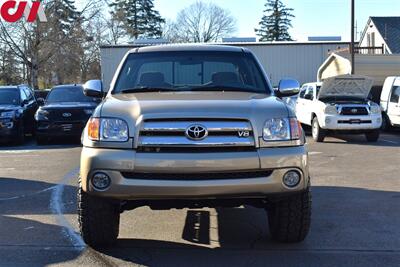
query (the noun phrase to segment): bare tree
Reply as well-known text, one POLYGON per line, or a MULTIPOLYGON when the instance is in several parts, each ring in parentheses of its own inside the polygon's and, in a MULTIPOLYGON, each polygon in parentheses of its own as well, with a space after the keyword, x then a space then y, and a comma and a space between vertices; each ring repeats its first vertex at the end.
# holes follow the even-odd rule
MULTIPOLYGON (((15 23, 8 23, 0 20, 0 53, 6 52, 12 54, 18 64, 22 65, 24 80, 35 88, 39 88, 39 75, 49 81, 54 71, 64 72, 61 75, 71 75, 67 68, 75 72, 75 67, 80 62, 79 54, 83 55, 81 43, 78 36, 84 33, 82 31, 83 24, 88 22, 96 13, 99 6, 105 0, 86 0, 82 8, 79 12, 81 17, 72 23, 69 28, 74 30, 67 33, 65 31, 56 27, 60 23, 59 18, 48 14, 48 22, 43 22, 27 23, 23 18, 15 23), (64 57, 61 55, 68 55, 64 57)), ((47 7, 60 0, 45 0, 41 2, 47 7)), ((77 76, 73 73, 69 80, 75 80, 77 76)))
POLYGON ((176 22, 169 25, 168 31, 163 35, 167 38, 172 38, 179 42, 212 42, 217 41, 221 38, 233 34, 236 30, 236 21, 229 11, 222 8, 212 3, 206 3, 199 1, 180 11, 177 16, 176 22))

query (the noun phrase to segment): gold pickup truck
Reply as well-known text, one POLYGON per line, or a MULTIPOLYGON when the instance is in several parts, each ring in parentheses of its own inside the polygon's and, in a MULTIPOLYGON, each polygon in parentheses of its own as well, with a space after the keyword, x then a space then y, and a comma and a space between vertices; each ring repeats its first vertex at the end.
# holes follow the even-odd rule
POLYGON ((311 199, 307 152, 304 135, 295 115, 280 98, 297 94, 300 86, 296 80, 281 80, 278 89, 274 91, 266 74, 259 62, 250 51, 237 47, 210 45, 167 45, 135 49, 127 53, 117 70, 108 92, 104 93, 101 81, 96 80, 88 81, 84 86, 85 95, 95 97, 103 96, 104 100, 95 110, 84 131, 78 198, 78 211, 81 234, 85 242, 92 246, 109 246, 118 238, 120 212, 146 205, 154 209, 214 207, 233 207, 249 205, 265 209, 268 214, 269 228, 273 239, 282 242, 298 242, 303 240, 309 231, 311 211, 311 199))

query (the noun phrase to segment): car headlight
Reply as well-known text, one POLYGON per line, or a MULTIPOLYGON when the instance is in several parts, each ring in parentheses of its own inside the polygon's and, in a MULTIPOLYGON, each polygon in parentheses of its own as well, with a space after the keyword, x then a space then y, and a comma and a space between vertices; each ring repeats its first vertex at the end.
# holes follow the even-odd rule
POLYGON ((330 114, 333 115, 338 114, 338 112, 336 106, 332 105, 327 105, 324 110, 325 115, 326 114, 330 114))
POLYGON ((379 114, 381 113, 381 109, 380 106, 374 103, 371 103, 370 106, 370 110, 371 114, 379 114))
POLYGON ((124 142, 128 141, 129 137, 128 130, 128 126, 126 122, 120 119, 114 118, 91 118, 88 123, 88 138, 93 141, 117 142, 124 142))
POLYGON ((1 118, 14 118, 15 114, 15 111, 7 111, 5 112, 1 112, 0 115, 1 118))
POLYGON ((38 109, 34 116, 36 121, 38 121, 49 120, 47 116, 49 115, 49 112, 47 110, 39 109, 38 109))
POLYGON ((277 118, 273 119, 266 120, 263 130, 263 141, 285 141, 296 140, 300 139, 302 134, 302 130, 300 125, 296 118, 277 118))

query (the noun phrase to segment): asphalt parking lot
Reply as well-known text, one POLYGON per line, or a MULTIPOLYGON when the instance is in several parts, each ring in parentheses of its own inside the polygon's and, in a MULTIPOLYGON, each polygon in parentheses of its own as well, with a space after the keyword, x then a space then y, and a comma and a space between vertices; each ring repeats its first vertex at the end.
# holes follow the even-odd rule
POLYGON ((0 146, 0 266, 86 265, 93 266, 139 265, 144 266, 380 266, 400 266, 400 133, 382 134, 380 141, 375 144, 365 142, 363 136, 327 138, 325 143, 317 144, 309 139, 313 193, 313 211, 311 232, 306 241, 300 244, 286 245, 272 242, 269 238, 265 211, 249 208, 152 211, 146 207, 122 214, 120 238, 115 248, 99 252, 85 247, 77 232, 76 203, 76 187, 81 147, 77 144, 37 146, 32 141, 21 147, 0 146))

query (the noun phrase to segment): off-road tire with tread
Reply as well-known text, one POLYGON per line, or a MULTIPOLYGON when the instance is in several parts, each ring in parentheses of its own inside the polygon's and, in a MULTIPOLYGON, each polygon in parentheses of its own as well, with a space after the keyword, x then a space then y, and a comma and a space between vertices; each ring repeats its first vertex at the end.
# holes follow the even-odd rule
POLYGON ((304 240, 309 231, 311 222, 311 191, 309 186, 304 192, 286 197, 276 202, 270 204, 267 209, 269 228, 272 239, 279 242, 290 243, 300 242, 304 240))
POLYGON ((81 184, 79 184, 78 195, 78 216, 80 232, 85 243, 92 247, 106 247, 115 243, 119 234, 120 214, 120 206, 118 202, 109 199, 92 196, 82 190, 81 184))

